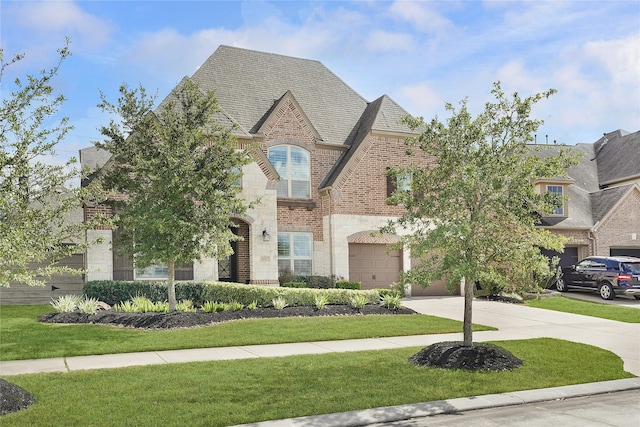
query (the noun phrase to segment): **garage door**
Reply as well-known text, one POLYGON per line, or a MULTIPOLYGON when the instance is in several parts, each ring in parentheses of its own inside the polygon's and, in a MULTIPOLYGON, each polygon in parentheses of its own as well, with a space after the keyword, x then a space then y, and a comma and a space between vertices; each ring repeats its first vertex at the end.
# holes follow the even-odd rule
MULTIPOLYGON (((83 287, 83 279, 82 275, 61 274, 46 278, 44 287, 38 286, 33 287, 17 283, 11 283, 9 288, 0 287, 0 305, 25 305, 48 304, 52 298, 56 298, 61 295, 70 294, 82 295, 83 287)), ((60 261, 60 265, 66 266, 76 269, 84 269, 84 256, 81 254, 75 254, 60 261)))
POLYGON ((610 251, 610 255, 613 256, 629 256, 636 257, 640 258, 640 248, 611 248, 610 251))
POLYGON ((371 244, 349 243, 349 280, 358 281, 362 282, 362 289, 371 289, 378 288, 387 289, 391 283, 399 280, 402 267, 402 259, 400 250, 396 250, 387 252, 387 245, 383 244, 371 244))
POLYGON ((563 253, 556 252, 556 251, 541 249, 541 253, 551 259, 556 256, 560 258, 559 265, 564 268, 569 266, 578 262, 578 247, 566 247, 563 253))
MULTIPOLYGON (((456 295, 460 295, 460 286, 458 285, 450 292, 447 291, 447 286, 445 280, 442 280, 431 283, 428 287, 424 288, 419 285, 412 285, 411 292, 411 296, 439 296, 456 295)), ((412 258, 411 263, 412 267, 417 264, 418 260, 412 258)))

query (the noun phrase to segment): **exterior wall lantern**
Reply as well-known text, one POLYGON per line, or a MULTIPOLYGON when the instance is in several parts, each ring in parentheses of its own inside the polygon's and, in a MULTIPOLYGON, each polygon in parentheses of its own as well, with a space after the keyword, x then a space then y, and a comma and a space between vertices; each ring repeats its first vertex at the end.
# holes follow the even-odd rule
POLYGON ((263 241, 265 242, 269 242, 271 237, 269 233, 268 234, 266 227, 262 232, 263 241))

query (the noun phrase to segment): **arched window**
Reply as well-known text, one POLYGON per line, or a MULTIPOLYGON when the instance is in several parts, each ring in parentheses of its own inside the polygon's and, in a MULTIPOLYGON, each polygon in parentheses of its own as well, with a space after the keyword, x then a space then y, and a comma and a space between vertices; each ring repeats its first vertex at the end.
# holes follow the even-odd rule
POLYGON ((282 145, 269 148, 268 153, 268 158, 275 168, 281 178, 278 186, 277 193, 277 197, 304 198, 310 198, 310 157, 309 152, 299 147, 288 145, 282 145))

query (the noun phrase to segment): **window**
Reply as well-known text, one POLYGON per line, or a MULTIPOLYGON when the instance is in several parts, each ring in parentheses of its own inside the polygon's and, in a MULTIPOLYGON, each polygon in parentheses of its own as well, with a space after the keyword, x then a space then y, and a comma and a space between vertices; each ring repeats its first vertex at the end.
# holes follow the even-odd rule
POLYGON ((168 266, 164 265, 155 264, 144 268, 135 268, 135 280, 145 280, 168 279, 168 266))
POLYGON ((268 150, 268 158, 275 168, 281 178, 278 186, 277 193, 277 197, 303 198, 310 198, 310 154, 305 150, 294 146, 284 145, 273 147, 268 150))
POLYGON ((554 208, 553 215, 564 215, 564 206, 563 191, 563 187, 560 185, 547 185, 547 190, 548 192, 558 196, 560 199, 559 205, 554 208))
POLYGON ((282 271, 287 269, 296 274, 303 275, 312 275, 312 269, 313 237, 312 233, 278 233, 278 270, 282 271))

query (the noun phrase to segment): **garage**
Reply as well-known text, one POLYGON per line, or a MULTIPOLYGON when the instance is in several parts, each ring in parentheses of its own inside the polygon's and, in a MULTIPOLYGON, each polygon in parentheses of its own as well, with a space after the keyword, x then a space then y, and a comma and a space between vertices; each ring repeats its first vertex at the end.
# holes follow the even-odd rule
MULTIPOLYGON (((45 279, 46 286, 37 286, 33 287, 18 283, 11 283, 9 288, 0 287, 0 305, 30 305, 49 304, 52 299, 62 295, 71 294, 81 295, 83 291, 83 275, 60 274, 45 279)), ((84 269, 84 254, 75 254, 60 261, 60 265, 66 266, 76 269, 84 269)), ((38 267, 37 263, 34 268, 38 267)))
POLYGON ((627 256, 636 257, 640 258, 640 248, 610 248, 610 255, 613 256, 627 256))
POLYGON ((360 281, 362 284, 362 289, 388 289, 391 283, 399 280, 402 269, 402 252, 399 250, 391 250, 387 252, 388 245, 382 244, 349 243, 349 279, 355 281, 360 281))
POLYGON ((554 257, 559 257, 560 259, 559 266, 563 268, 568 267, 578 262, 578 247, 566 247, 563 253, 558 252, 550 250, 541 249, 541 253, 549 258, 550 260, 554 257))
MULTIPOLYGON (((412 285, 411 290, 411 297, 420 296, 441 296, 456 295, 460 295, 460 287, 458 284, 453 290, 453 292, 447 292, 447 286, 445 280, 440 280, 432 283, 427 287, 425 288, 419 285, 412 285)), ((412 268, 417 264, 419 260, 413 259, 412 258, 411 263, 412 268)))

